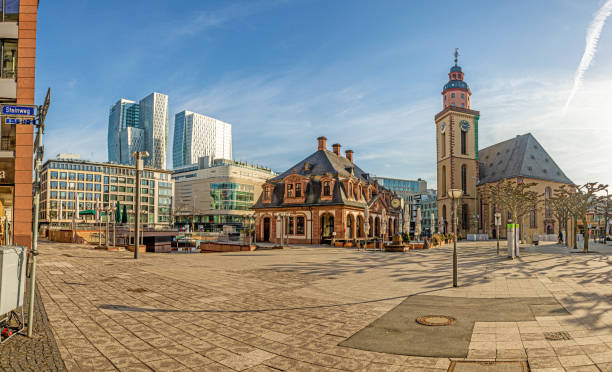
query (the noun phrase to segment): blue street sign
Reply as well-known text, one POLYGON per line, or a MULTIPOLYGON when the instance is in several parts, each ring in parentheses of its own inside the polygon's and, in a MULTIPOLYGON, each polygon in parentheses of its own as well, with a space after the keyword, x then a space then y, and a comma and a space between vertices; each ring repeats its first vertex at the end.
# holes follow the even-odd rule
POLYGON ((11 118, 5 118, 5 124, 17 124, 32 125, 36 123, 35 119, 29 119, 11 118))
POLYGON ((2 115, 10 115, 29 116, 33 116, 35 115, 34 108, 35 107, 27 106, 5 105, 3 106, 2 107, 2 112, 1 110, 2 115))

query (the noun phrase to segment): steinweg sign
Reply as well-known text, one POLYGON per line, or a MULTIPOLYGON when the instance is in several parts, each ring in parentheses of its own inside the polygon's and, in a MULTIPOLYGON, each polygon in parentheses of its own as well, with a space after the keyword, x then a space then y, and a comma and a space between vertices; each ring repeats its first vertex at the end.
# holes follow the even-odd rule
POLYGON ((35 116, 35 110, 34 106, 18 105, 20 106, 14 105, 2 105, 1 114, 9 116, 35 116))

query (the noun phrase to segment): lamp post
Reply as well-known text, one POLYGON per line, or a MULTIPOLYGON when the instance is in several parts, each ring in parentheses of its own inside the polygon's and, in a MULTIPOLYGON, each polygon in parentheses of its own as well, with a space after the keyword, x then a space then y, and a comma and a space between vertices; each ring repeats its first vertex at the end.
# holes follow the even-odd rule
POLYGON ((109 225, 110 221, 109 220, 109 215, 112 207, 108 206, 103 210, 105 211, 106 223, 105 246, 106 244, 107 250, 109 246, 109 225))
POLYGON ((135 196, 136 200, 135 207, 135 237, 134 242, 135 246, 134 253, 134 259, 138 259, 139 253, 139 241, 138 241, 140 226, 140 193, 141 189, 140 172, 143 170, 144 160, 142 160, 150 155, 147 151, 138 151, 133 153, 133 156, 136 160, 136 185, 135 196))
POLYGON ((113 247, 117 246, 116 245, 116 225, 117 223, 116 218, 117 208, 115 207, 112 208, 113 228, 113 247))
POLYGON ((463 196, 463 191, 460 189, 448 189, 448 197, 452 200, 453 204, 453 208, 452 212, 453 216, 453 287, 457 287, 457 253, 456 249, 457 231, 457 225, 458 221, 457 212, 457 207, 459 199, 463 196))

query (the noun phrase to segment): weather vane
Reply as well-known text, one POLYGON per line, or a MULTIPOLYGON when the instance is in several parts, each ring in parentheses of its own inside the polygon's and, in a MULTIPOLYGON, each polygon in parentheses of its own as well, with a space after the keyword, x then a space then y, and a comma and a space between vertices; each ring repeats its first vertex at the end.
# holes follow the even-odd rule
POLYGON ((455 48, 455 50, 454 54, 455 58, 454 63, 455 61, 455 66, 457 66, 459 53, 458 50, 458 48, 455 48))

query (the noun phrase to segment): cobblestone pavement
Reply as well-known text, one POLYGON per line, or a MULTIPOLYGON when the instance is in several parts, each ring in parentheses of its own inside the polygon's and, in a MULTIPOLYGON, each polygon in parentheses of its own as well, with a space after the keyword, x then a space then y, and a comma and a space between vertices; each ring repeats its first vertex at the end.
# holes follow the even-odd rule
POLYGON ((468 359, 491 360, 528 360, 533 371, 612 371, 612 253, 579 254, 552 247, 534 248, 515 261, 495 256, 495 242, 463 243, 459 245, 459 288, 451 288, 451 247, 405 253, 359 252, 353 249, 302 247, 280 250, 210 254, 145 254, 136 262, 129 253, 98 251, 89 247, 43 242, 40 246, 39 287, 60 352, 68 370, 116 370, 279 371, 361 370, 366 371, 447 371, 450 359, 387 354, 337 346, 343 341, 394 307, 411 294, 469 297, 554 297, 572 314, 564 317, 536 318, 535 322, 477 322, 473 331, 468 359), (545 338, 546 332, 568 332, 570 340, 550 341, 545 338))
MULTIPOLYGON (((35 311, 34 318, 35 324, 32 338, 25 337, 25 330, 23 335, 17 335, 8 340, 0 345, 0 369, 3 371, 66 371, 66 370, 53 335, 51 331, 45 310, 37 290, 35 298, 35 311)), ((25 310, 28 306, 29 298, 26 296, 25 310)), ((29 282, 25 287, 29 289, 29 282)))

